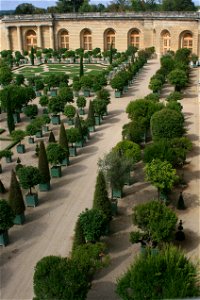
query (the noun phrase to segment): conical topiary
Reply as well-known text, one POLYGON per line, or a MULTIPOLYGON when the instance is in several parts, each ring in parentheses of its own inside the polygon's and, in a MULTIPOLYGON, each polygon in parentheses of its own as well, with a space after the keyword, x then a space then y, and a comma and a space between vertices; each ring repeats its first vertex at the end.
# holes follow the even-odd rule
POLYGON ((50 143, 56 143, 56 141, 53 131, 50 131, 50 133, 48 141, 50 143))
POLYGON ((66 156, 69 157, 69 148, 68 141, 65 128, 63 122, 62 122, 60 126, 59 137, 59 143, 62 148, 65 149, 66 153, 66 156))
POLYGON ((93 201, 93 208, 102 211, 103 213, 106 217, 108 222, 111 220, 112 216, 112 212, 111 203, 108 197, 107 189, 106 187, 106 183, 104 175, 102 171, 99 171, 96 181, 96 183, 93 201))
POLYGON ((11 207, 15 215, 21 215, 24 213, 25 209, 25 207, 22 193, 20 185, 16 177, 14 170, 12 170, 10 186, 8 200, 9 204, 11 207))
POLYGON ((186 209, 183 197, 182 192, 180 192, 180 193, 177 205, 177 209, 182 210, 186 209))
POLYGON ((78 113, 77 112, 75 119, 75 128, 77 128, 78 129, 82 139, 83 141, 83 132, 80 118, 78 113))
POLYGON ((39 158, 38 163, 38 168, 40 172, 41 176, 41 180, 40 183, 49 183, 51 176, 50 178, 49 166, 47 158, 47 156, 44 143, 45 142, 41 141, 40 144, 39 158))
POLYGON ((74 237, 72 249, 72 251, 76 249, 77 246, 81 245, 86 243, 85 238, 83 231, 83 230, 80 223, 79 218, 77 219, 79 220, 77 220, 74 232, 75 232, 74 237))
POLYGON ((95 124, 94 110, 92 101, 89 102, 89 107, 87 119, 88 126, 94 126, 95 124))
POLYGON ((6 193, 6 190, 1 180, 0 181, 0 193, 2 194, 6 193))

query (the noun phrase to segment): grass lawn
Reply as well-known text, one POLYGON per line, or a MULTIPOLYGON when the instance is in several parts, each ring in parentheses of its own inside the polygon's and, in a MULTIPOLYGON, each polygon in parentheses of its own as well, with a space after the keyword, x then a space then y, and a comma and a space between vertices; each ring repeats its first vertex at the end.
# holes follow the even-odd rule
MULTIPOLYGON (((36 76, 35 75, 35 74, 43 76, 46 76, 52 74, 68 74, 71 80, 74 76, 79 76, 79 64, 72 64, 68 65, 64 64, 47 64, 47 69, 48 67, 49 72, 46 70, 45 65, 39 67, 35 66, 36 67, 28 66, 21 69, 19 69, 18 74, 22 74, 26 77, 36 76)), ((106 67, 99 65, 84 64, 84 73, 87 74, 98 75, 98 73, 106 67)))

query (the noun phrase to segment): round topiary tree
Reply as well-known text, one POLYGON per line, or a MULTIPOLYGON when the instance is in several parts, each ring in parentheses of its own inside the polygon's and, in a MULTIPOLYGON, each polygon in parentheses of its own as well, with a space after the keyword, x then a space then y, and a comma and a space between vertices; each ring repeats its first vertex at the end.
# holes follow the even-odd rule
POLYGON ((73 124, 72 121, 76 113, 76 108, 72 105, 68 104, 70 105, 66 105, 64 109, 64 115, 68 117, 66 118, 68 118, 70 122, 68 123, 73 124))
POLYGON ((86 105, 86 98, 83 96, 78 96, 77 100, 76 101, 77 106, 79 109, 79 113, 82 115, 85 113, 84 108, 86 105))
POLYGON ((118 142, 114 148, 113 147, 113 151, 115 151, 122 155, 123 155, 127 158, 131 160, 133 164, 140 161, 141 159, 141 150, 139 145, 131 141, 125 140, 118 142))
POLYGON ((38 168, 41 175, 41 179, 39 185, 40 192, 41 191, 46 191, 50 189, 50 178, 49 166, 48 162, 47 157, 45 146, 43 141, 40 142, 39 151, 38 168))
POLYGON ((175 86, 175 91, 176 91, 180 92, 186 85, 188 83, 188 79, 187 75, 185 71, 180 69, 175 69, 173 70, 169 73, 167 78, 170 83, 171 84, 175 86))
POLYGON ((8 201, 15 215, 14 224, 23 224, 25 220, 24 211, 25 213, 25 207, 22 192, 18 181, 15 174, 14 170, 12 170, 10 186, 9 192, 8 201))
POLYGON ((152 117, 150 122, 151 126, 151 130, 153 139, 156 140, 164 138, 169 139, 182 136, 185 130, 184 129, 184 118, 182 114, 183 113, 177 112, 177 111, 165 108, 160 111, 156 112, 152 117))
POLYGON ((61 171, 61 165, 63 161, 66 157, 66 150, 59 145, 59 144, 54 143, 50 143, 47 148, 47 157, 48 161, 52 164, 51 172, 51 176, 54 177, 60 177, 62 176, 61 171))

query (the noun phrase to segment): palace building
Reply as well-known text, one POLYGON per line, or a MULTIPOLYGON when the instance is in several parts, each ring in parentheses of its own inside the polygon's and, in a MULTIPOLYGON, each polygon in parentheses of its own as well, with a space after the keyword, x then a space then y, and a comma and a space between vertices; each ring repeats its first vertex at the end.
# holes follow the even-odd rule
POLYGON ((82 47, 86 50, 91 50, 98 47, 104 50, 108 50, 111 44, 119 51, 125 51, 129 45, 133 45, 139 49, 154 46, 158 56, 162 55, 169 50, 175 51, 184 47, 189 49, 200 57, 200 12, 153 12, 139 13, 129 12, 127 13, 113 13, 55 14, 31 15, 9 15, 5 16, 0 19, 0 28, 1 32, 0 39, 0 50, 10 49, 15 51, 30 50, 31 47, 44 48, 54 48, 52 49, 66 48, 72 50, 82 47))

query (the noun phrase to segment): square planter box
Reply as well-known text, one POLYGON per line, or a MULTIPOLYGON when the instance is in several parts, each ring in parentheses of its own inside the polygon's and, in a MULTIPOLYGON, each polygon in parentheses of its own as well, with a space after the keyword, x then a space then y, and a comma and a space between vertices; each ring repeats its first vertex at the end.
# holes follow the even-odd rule
POLYGON ((83 93, 85 97, 90 97, 90 90, 84 90, 83 93))
POLYGON ((27 194, 26 196, 25 194, 25 199, 27 207, 36 207, 38 204, 38 194, 27 194))
POLYGON ((40 97, 41 96, 41 92, 40 91, 36 91, 36 97, 40 97))
POLYGON ((122 92, 120 91, 115 91, 115 98, 120 98, 122 96, 122 92))
POLYGON ((75 146, 78 148, 82 148, 84 145, 84 141, 79 141, 75 143, 75 146))
POLYGON ((95 126, 89 126, 88 128, 89 132, 95 132, 95 126))
POLYGON ((13 114, 13 115, 14 122, 15 124, 21 122, 20 114, 21 113, 17 112, 13 114))
POLYGON ((70 125, 74 125, 74 119, 67 119, 67 124, 70 125))
POLYGON ((51 96, 57 96, 57 90, 51 90, 50 93, 51 96))
POLYGON ((112 189, 112 198, 122 198, 123 194, 122 189, 112 189))
POLYGON ((82 108, 80 108, 79 111, 79 115, 85 115, 85 110, 82 108))
POLYGON ((12 157, 11 156, 9 157, 5 157, 7 163, 11 163, 12 161, 12 157))
POLYGON ((70 162, 69 163, 69 158, 67 157, 62 161, 61 165, 64 166, 68 166, 70 162))
POLYGON ((51 177, 54 178, 58 178, 62 176, 61 167, 62 166, 54 166, 50 169, 51 177))
POLYGON ((52 124, 55 125, 60 124, 60 115, 53 115, 51 118, 52 124))
POLYGON ((13 221, 15 225, 20 225, 24 224, 25 221, 25 217, 24 212, 23 214, 17 215, 15 216, 14 221, 13 221))
POLYGON ((28 140, 29 145, 30 144, 34 144, 34 138, 33 137, 29 137, 28 140))
POLYGON ((44 135, 42 135, 42 130, 40 130, 35 134, 36 138, 40 138, 44 135))
POLYGON ((116 216, 118 212, 118 202, 116 198, 115 201, 111 201, 111 206, 112 216, 116 216))
POLYGON ((76 147, 69 147, 69 155, 70 157, 74 157, 77 156, 76 147))
POLYGON ((41 192, 45 191, 49 191, 50 189, 50 182, 46 182, 48 183, 40 183, 39 185, 39 189, 41 192))
POLYGON ((43 129, 44 132, 48 132, 49 130, 49 126, 45 125, 44 125, 42 129, 43 129))
POLYGON ((5 232, 0 233, 0 245, 2 246, 6 246, 9 242, 8 231, 3 231, 5 232))
POLYGON ((17 153, 25 153, 25 145, 24 144, 20 144, 18 145, 17 145, 16 149, 17 147, 17 153))
POLYGON ((101 124, 101 120, 100 116, 95 116, 95 125, 97 125, 97 126, 101 124))
POLYGON ((128 92, 128 86, 124 86, 123 90, 124 92, 128 92))

